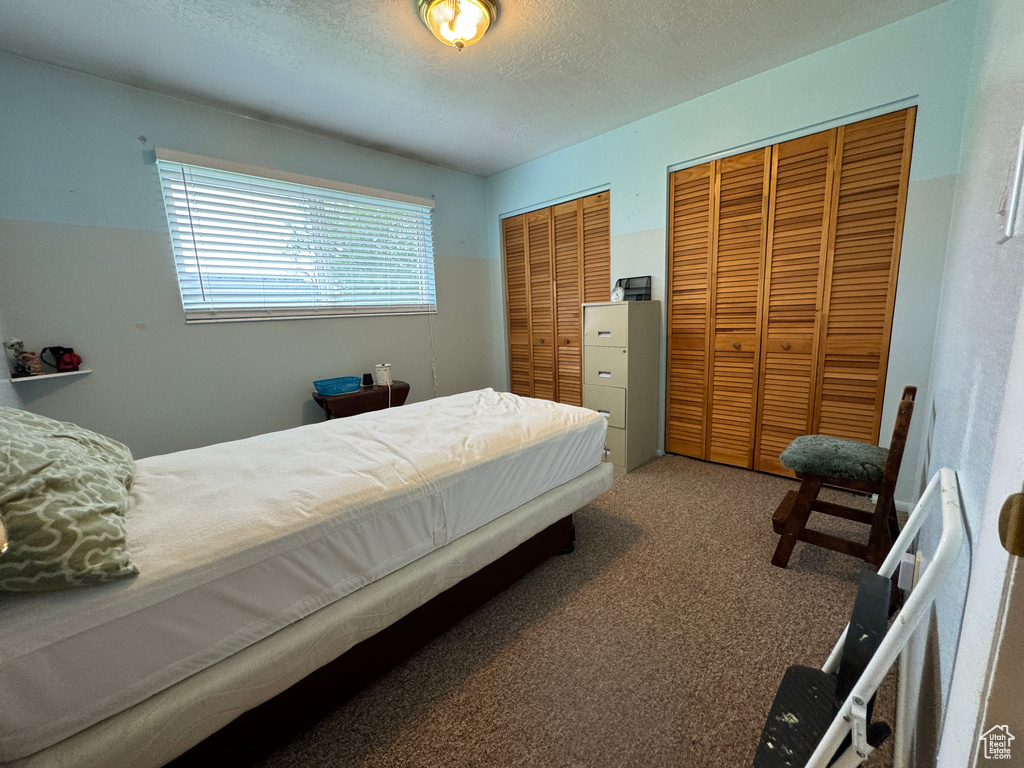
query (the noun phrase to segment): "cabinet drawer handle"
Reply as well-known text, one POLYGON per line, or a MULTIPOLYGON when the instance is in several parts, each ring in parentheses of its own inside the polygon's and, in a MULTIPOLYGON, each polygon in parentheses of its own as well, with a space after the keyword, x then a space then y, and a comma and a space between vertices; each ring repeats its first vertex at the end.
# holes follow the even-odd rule
POLYGON ((568 345, 570 344, 570 339, 566 338, 564 341, 565 344, 568 345))
POLYGON ((733 346, 733 348, 738 350, 742 347, 741 346, 740 342, 734 342, 732 346, 733 346))
POLYGON ((607 410, 598 409, 597 412, 606 418, 610 418, 610 412, 607 410))
POLYGON ((598 330, 597 334, 599 338, 606 338, 611 336, 611 331, 609 330, 598 330))
POLYGON ((783 350, 789 350, 791 347, 790 343, 786 342, 783 342, 781 346, 783 350))
POLYGON ((606 378, 610 378, 612 374, 611 375, 611 371, 605 371, 599 370, 598 373, 598 377, 606 378))

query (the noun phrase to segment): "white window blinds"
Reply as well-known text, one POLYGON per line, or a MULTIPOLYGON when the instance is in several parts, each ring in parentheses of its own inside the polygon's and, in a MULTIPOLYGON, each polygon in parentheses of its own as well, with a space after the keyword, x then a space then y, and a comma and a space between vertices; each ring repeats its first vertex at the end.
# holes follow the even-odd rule
POLYGON ((244 168, 213 160, 157 149, 157 161, 183 306, 187 322, 355 315, 410 314, 436 312, 431 223, 432 201, 277 172, 244 168))

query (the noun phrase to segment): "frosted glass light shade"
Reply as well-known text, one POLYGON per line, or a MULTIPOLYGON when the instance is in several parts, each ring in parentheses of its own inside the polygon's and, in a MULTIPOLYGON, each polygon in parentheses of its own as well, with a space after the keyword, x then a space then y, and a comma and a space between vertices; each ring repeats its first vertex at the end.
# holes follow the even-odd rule
POLYGON ((422 20, 435 36, 442 42, 459 50, 478 41, 484 34, 496 18, 496 7, 492 0, 419 0, 419 12, 422 20))

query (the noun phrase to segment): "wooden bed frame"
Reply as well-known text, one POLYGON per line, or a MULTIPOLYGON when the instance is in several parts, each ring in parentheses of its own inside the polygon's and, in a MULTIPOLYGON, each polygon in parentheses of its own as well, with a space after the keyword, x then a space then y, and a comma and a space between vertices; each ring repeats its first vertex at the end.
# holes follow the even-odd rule
POLYGON ((250 766, 282 746, 507 588, 555 554, 568 554, 574 550, 575 530, 570 513, 470 576, 454 585, 373 636, 359 643, 337 658, 268 701, 248 711, 168 764, 168 768, 191 768, 199 766, 250 766))

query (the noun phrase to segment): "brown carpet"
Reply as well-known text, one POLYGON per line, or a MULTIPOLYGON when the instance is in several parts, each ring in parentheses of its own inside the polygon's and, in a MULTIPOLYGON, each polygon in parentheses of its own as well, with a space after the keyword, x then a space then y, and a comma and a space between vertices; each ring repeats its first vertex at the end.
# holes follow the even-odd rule
MULTIPOLYGON (((852 558, 800 543, 787 570, 769 565, 777 539, 771 528, 771 513, 795 481, 669 455, 617 479, 613 490, 576 514, 577 548, 572 555, 555 557, 261 764, 265 768, 306 768, 346 766, 407 766, 421 768, 476 766, 617 766, 725 768, 750 765, 764 720, 782 674, 789 664, 821 665, 850 615, 860 563, 852 558)), ((891 724, 895 684, 891 674, 880 695, 875 714, 891 724)), ((866 533, 866 527, 817 515, 811 517, 824 531, 866 533)), ((889 765, 892 739, 867 765, 889 765)), ((832 500, 856 498, 831 491, 832 500)))

